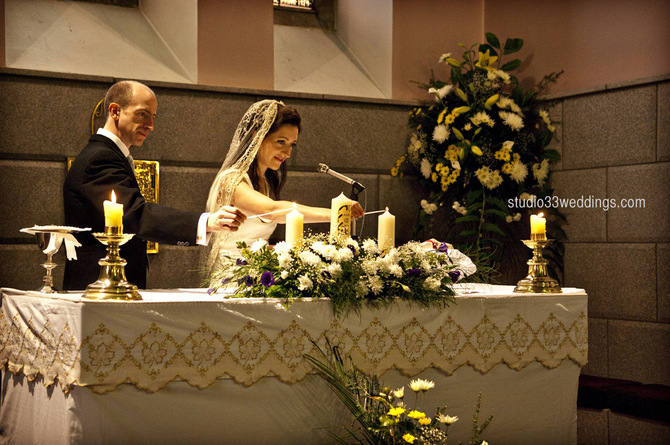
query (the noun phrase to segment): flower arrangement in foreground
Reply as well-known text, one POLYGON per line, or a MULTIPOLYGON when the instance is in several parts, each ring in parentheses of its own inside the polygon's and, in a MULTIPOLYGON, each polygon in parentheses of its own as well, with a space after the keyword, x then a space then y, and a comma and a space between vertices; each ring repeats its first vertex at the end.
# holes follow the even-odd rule
MULTIPOLYGON (((376 377, 369 378, 352 365, 346 366, 337 347, 327 342, 329 349, 328 355, 317 346, 323 360, 306 354, 306 357, 313 365, 318 373, 331 387, 335 393, 353 415, 359 428, 343 427, 345 434, 339 436, 331 432, 331 436, 340 443, 345 444, 353 443, 374 445, 401 444, 432 445, 446 445, 450 426, 460 419, 456 416, 444 415, 445 407, 439 407, 432 419, 421 407, 426 392, 435 386, 434 382, 421 379, 411 380, 408 386, 414 394, 413 405, 406 403, 405 386, 394 390, 388 387, 382 387, 376 377)), ((492 415, 479 425, 481 398, 480 392, 473 417, 470 445, 488 445, 480 439, 492 420, 492 415)))
POLYGON ((335 314, 353 308, 360 308, 362 304, 377 305, 389 304, 397 298, 429 305, 446 306, 454 300, 452 284, 476 272, 476 267, 468 257, 447 244, 430 241, 425 243, 411 242, 384 252, 380 250, 375 240, 367 239, 360 242, 350 238, 339 243, 333 242, 325 235, 311 235, 305 237, 300 247, 293 247, 285 242, 277 243, 273 248, 263 240, 256 241, 249 247, 243 242, 237 243, 242 257, 228 257, 223 266, 211 276, 220 284, 208 290, 210 294, 222 287, 231 287, 235 290, 232 296, 282 298, 289 304, 297 298, 331 298, 335 314))
POLYGON ((486 33, 486 44, 460 45, 464 50, 460 60, 448 53, 441 56, 440 63, 445 63, 450 70, 450 82, 438 81, 433 74, 428 85, 422 85, 434 98, 433 102, 410 111, 409 124, 412 132, 408 149, 392 169, 392 176, 415 175, 431 193, 422 202, 415 236, 428 225, 439 207, 448 207, 458 232, 447 235, 460 244, 476 245, 478 249, 500 243, 500 239, 508 236, 508 225, 521 219, 520 206, 513 204, 520 199, 526 202, 552 194, 547 184, 550 173, 550 163, 560 158, 558 151, 547 148, 553 137, 555 129, 545 105, 537 98, 562 72, 550 74, 526 92, 510 72, 522 65, 518 58, 502 64, 503 57, 519 51, 524 43, 522 39, 507 39, 502 47, 497 35, 486 33))

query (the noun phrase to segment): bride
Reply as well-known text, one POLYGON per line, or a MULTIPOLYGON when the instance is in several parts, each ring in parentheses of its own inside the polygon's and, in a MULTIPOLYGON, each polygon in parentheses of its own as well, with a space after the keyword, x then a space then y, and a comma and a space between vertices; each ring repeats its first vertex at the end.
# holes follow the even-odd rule
MULTIPOLYGON (((247 215, 270 214, 263 217, 248 218, 235 233, 214 232, 210 242, 212 246, 208 261, 209 274, 220 267, 223 256, 239 256, 236 242, 243 241, 250 245, 259 238, 267 240, 274 231, 278 223, 285 223, 287 212, 293 208, 293 202, 280 200, 280 192, 286 180, 286 163, 297 143, 300 130, 301 119, 296 109, 274 100, 263 100, 252 105, 242 118, 233 137, 227 156, 210 189, 207 204, 207 210, 217 209, 224 205, 234 205, 247 215)), ((304 215, 304 222, 329 222, 331 217, 331 208, 312 207, 298 204, 296 209, 304 215)), ((363 216, 364 211, 356 201, 352 207, 352 220, 363 216)))

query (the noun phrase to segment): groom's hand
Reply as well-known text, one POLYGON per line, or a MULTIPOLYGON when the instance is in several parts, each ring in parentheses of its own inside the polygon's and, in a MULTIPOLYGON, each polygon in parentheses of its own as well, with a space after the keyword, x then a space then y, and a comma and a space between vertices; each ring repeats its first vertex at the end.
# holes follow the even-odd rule
POLYGON ((246 215, 235 207, 229 206, 223 206, 216 212, 210 214, 207 224, 207 232, 213 232, 226 230, 233 231, 237 231, 239 227, 246 219, 246 215))

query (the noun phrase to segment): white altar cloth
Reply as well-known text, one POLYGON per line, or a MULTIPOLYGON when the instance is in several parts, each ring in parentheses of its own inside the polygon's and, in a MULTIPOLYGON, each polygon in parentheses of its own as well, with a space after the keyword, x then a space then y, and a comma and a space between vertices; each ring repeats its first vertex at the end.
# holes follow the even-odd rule
POLYGON ((0 414, 1 440, 6 443, 291 443, 320 444, 329 442, 325 427, 347 424, 348 415, 324 382, 314 375, 303 354, 316 355, 312 341, 323 346, 327 337, 364 372, 381 376, 382 383, 397 388, 417 376, 435 381, 436 388, 427 393, 425 409, 432 415, 436 406, 448 405, 448 413, 461 419, 450 431, 450 443, 469 439, 471 418, 478 391, 483 392, 482 419, 493 413, 494 419, 485 438, 491 443, 576 443, 576 401, 579 370, 587 358, 587 297, 583 290, 567 289, 560 295, 513 294, 510 286, 480 286, 461 289, 456 303, 443 311, 402 303, 383 309, 367 309, 338 318, 333 316, 329 300, 296 301, 286 310, 278 300, 225 299, 219 294, 209 295, 203 290, 142 291, 143 302, 83 301, 80 293, 48 295, 2 288, 0 315, 0 364, 4 368, 0 414))

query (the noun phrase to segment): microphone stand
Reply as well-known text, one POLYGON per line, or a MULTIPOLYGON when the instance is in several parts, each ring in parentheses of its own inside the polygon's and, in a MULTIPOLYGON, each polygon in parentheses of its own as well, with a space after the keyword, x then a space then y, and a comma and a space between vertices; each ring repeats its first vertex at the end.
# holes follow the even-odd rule
MULTIPOLYGON (((356 181, 351 184, 352 188, 349 197, 351 199, 358 202, 359 200, 359 195, 365 188, 363 185, 356 181)), ((351 225, 352 223, 352 239, 357 239, 358 237, 356 233, 356 220, 352 220, 351 225)))

